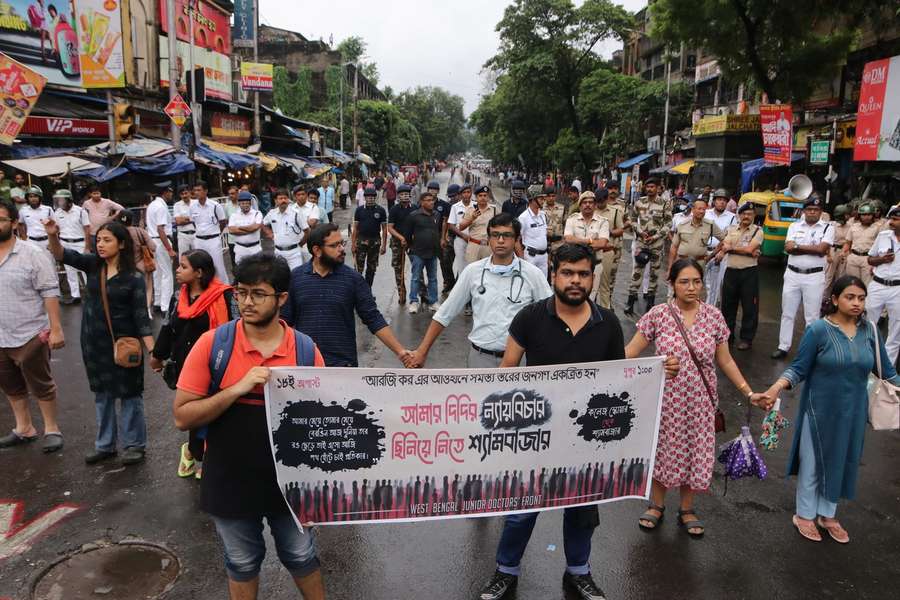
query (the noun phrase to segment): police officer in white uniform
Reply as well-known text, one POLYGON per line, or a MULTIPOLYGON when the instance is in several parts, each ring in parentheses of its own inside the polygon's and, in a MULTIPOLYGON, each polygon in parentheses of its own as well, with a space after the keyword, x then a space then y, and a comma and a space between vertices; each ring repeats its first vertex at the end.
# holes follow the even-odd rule
POLYGON ((830 222, 821 221, 823 200, 818 196, 813 194, 804 204, 804 218, 790 224, 786 237, 785 250, 789 257, 783 280, 782 303, 782 311, 778 349, 770 356, 774 359, 784 358, 791 346, 794 330, 795 315, 802 301, 806 327, 819 318, 824 288, 827 258, 834 240, 834 228, 830 222))
POLYGON ((176 224, 178 253, 182 254, 194 248, 194 244, 195 228, 190 216, 190 205, 192 200, 191 195, 192 191, 189 185, 180 185, 178 189, 179 200, 173 205, 173 214, 176 224))
MULTIPOLYGON (((294 201, 293 208, 298 214, 302 222, 305 223, 307 228, 314 228, 318 223, 318 206, 308 201, 308 196, 306 188, 302 184, 294 187, 292 191, 294 201)), ((308 262, 313 258, 305 247, 301 244, 301 252, 304 262, 308 262)))
MULTIPOLYGON (((716 224, 723 232, 733 225, 737 224, 737 218, 734 212, 728 211, 726 208, 729 198, 728 192, 724 188, 719 188, 713 194, 713 206, 707 210, 704 218, 716 224)), ((714 306, 718 304, 722 284, 727 264, 727 256, 718 263, 714 258, 706 262, 705 285, 707 291, 707 303, 714 306)), ((709 251, 714 253, 720 242, 717 238, 713 237, 709 240, 709 251)))
POLYGON ((529 201, 527 207, 518 217, 521 227, 522 256, 526 261, 539 268, 546 278, 548 271, 547 217, 542 209, 545 196, 542 185, 531 185, 528 190, 529 201))
POLYGON ((26 191, 26 205, 19 209, 19 223, 27 239, 45 249, 49 246, 49 241, 43 222, 53 218, 53 210, 48 206, 42 204, 43 193, 40 187, 32 185, 26 191))
POLYGON ((169 211, 169 205, 173 196, 173 189, 167 185, 155 199, 148 205, 145 216, 145 222, 149 236, 155 241, 155 256, 156 268, 153 272, 154 305, 163 313, 168 311, 174 290, 174 277, 172 265, 172 260, 175 256, 175 251, 172 245, 172 221, 169 211))
POLYGON ((207 198, 208 188, 204 182, 198 181, 194 186, 194 194, 195 198, 190 204, 190 217, 195 226, 194 249, 204 249, 212 257, 216 270, 216 275, 225 285, 230 283, 223 256, 222 231, 227 223, 224 209, 217 201, 207 198))
POLYGON ((228 228, 235 246, 235 265, 246 256, 262 252, 260 241, 260 230, 262 226, 263 218, 261 213, 252 207, 252 195, 247 191, 239 191, 238 196, 239 210, 229 217, 228 228))
POLYGON ((454 276, 458 277, 466 265, 465 254, 468 243, 468 236, 465 231, 461 231, 458 227, 459 223, 463 218, 467 209, 471 206, 472 188, 471 184, 465 184, 460 187, 459 198, 461 199, 451 206, 450 213, 448 217, 448 229, 455 234, 453 240, 455 256, 453 266, 454 276))
MULTIPOLYGON (((60 189, 53 194, 53 201, 57 208, 54 212, 54 219, 59 227, 59 237, 63 247, 81 253, 90 253, 90 222, 88 212, 73 202, 73 194, 67 189, 60 189)), ((80 271, 68 265, 64 265, 70 293, 71 302, 80 302, 80 292, 79 275, 80 271)))
POLYGON ((276 207, 271 209, 264 218, 263 223, 267 237, 274 238, 275 254, 284 257, 292 270, 303 264, 303 258, 300 247, 305 243, 309 227, 306 221, 301 219, 299 214, 292 205, 286 191, 280 189, 275 195, 275 201, 276 207))
POLYGON ((879 233, 869 251, 868 263, 873 267, 873 278, 867 289, 866 306, 866 315, 876 325, 884 309, 888 311, 888 333, 885 346, 892 363, 896 363, 900 344, 900 206, 895 206, 888 211, 888 227, 879 233))

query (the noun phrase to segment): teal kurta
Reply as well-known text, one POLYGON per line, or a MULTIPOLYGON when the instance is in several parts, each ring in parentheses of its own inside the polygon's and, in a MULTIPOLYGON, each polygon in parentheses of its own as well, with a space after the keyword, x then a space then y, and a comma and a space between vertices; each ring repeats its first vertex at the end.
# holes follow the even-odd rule
MULTIPOLYGON (((782 376, 790 382, 792 388, 805 381, 797 414, 788 466, 788 475, 798 474, 800 436, 805 420, 809 419, 817 465, 816 470, 819 477, 819 493, 833 503, 842 498, 850 499, 854 497, 867 420, 868 401, 867 384, 869 374, 875 372, 874 337, 869 321, 861 320, 856 334, 852 340, 836 325, 820 318, 807 328, 796 356, 792 363, 782 376)), ((882 342, 880 348, 883 377, 895 384, 900 383, 882 342)))

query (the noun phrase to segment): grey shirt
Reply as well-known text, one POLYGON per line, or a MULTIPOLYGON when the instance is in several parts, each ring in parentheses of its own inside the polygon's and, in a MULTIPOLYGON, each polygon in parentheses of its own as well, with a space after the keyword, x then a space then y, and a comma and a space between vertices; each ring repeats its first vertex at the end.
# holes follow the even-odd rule
POLYGON ((44 298, 56 297, 60 295, 57 273, 52 256, 47 250, 31 242, 16 239, 10 252, 0 263, 0 289, 5 290, 0 295, 0 348, 17 348, 26 344, 43 330, 48 329, 49 321, 43 304, 44 298))

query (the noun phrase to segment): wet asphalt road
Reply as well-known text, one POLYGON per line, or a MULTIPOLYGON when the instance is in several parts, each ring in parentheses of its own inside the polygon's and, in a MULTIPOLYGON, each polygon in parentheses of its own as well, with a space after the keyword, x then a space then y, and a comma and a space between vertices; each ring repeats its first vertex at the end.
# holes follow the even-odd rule
MULTIPOLYGON (((839 514, 853 541, 844 548, 828 540, 818 545, 802 540, 792 527, 794 485, 783 478, 790 432, 778 450, 764 455, 771 472, 767 480, 730 482, 726 497, 718 474, 709 493, 697 500, 697 508, 707 525, 706 537, 697 541, 675 526, 676 497, 668 498, 668 516, 654 534, 640 531, 636 519, 645 506, 636 500, 601 505, 601 526, 595 531, 591 561, 594 577, 611 599, 642 598, 894 598, 900 579, 900 474, 898 468, 900 433, 869 431, 856 501, 840 503, 839 514)), ((81 457, 91 449, 95 430, 93 400, 87 386, 78 341, 80 307, 62 308, 68 346, 53 355, 53 370, 60 388, 60 419, 67 444, 63 452, 44 456, 37 445, 0 451, 0 498, 23 502, 25 522, 65 502, 81 509, 34 541, 28 552, 0 561, 0 598, 27 599, 33 580, 47 564, 87 543, 139 538, 165 545, 181 558, 182 571, 167 599, 219 599, 227 596, 220 554, 211 522, 198 508, 198 482, 176 478, 178 448, 186 436, 172 426, 170 390, 148 369, 145 405, 150 430, 147 463, 127 469, 111 462, 88 468, 81 457)), ((379 600, 410 599, 456 600, 472 598, 494 569, 494 554, 502 523, 500 517, 427 523, 320 528, 319 546, 329 598, 379 600)), ((534 600, 566 598, 560 584, 564 566, 561 511, 541 514, 523 562, 523 573, 515 599, 534 600)), ((737 355, 738 363, 756 390, 768 386, 787 364, 767 358, 777 342, 781 271, 775 264, 763 267, 762 319, 753 351, 737 355)), ((376 298, 402 342, 415 347, 427 327, 429 316, 398 311, 388 253, 382 259, 375 283, 376 298)), ((431 353, 430 367, 465 365, 468 319, 461 317, 447 329, 431 353)), ((300 597, 271 547, 262 574, 261 598, 277 600, 300 597)), ((357 328, 361 365, 398 367, 401 363, 362 327, 357 328)), ((729 427, 720 444, 736 434, 745 413, 733 388, 720 380, 720 392, 729 427)), ((620 317, 629 268, 619 270, 616 303, 620 317)), ((9 430, 14 423, 6 401, 0 403, 0 430, 9 430)), ((785 398, 787 415, 793 415, 798 395, 790 392, 785 398)), ((632 321, 622 319, 627 339, 635 332, 632 321)), ((350 211, 338 211, 339 222, 347 223, 350 211)), ((757 434, 761 414, 754 415, 757 434)))

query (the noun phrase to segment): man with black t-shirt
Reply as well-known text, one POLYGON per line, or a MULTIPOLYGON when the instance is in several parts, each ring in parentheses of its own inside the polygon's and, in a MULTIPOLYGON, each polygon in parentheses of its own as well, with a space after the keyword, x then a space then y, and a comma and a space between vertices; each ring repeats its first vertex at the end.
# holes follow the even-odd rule
POLYGON ((405 260, 408 247, 406 222, 408 217, 416 208, 411 205, 411 188, 407 185, 399 185, 397 198, 398 202, 389 212, 388 225, 388 232, 391 237, 390 243, 392 254, 391 264, 394 271, 396 284, 398 292, 398 303, 403 306, 406 302, 405 260))
POLYGON ((411 213, 406 221, 407 235, 412 265, 412 274, 409 298, 409 314, 415 314, 419 307, 419 293, 423 286, 423 270, 427 271, 427 295, 423 299, 423 303, 429 305, 433 313, 439 308, 437 282, 437 260, 441 250, 441 239, 443 218, 435 209, 435 195, 428 190, 419 197, 419 209, 411 213))
POLYGON ((376 198, 373 192, 364 196, 366 205, 355 210, 351 240, 351 246, 355 259, 357 271, 362 275, 365 269, 365 278, 370 287, 372 286, 378 264, 379 256, 386 252, 387 244, 387 211, 375 202, 376 198))

